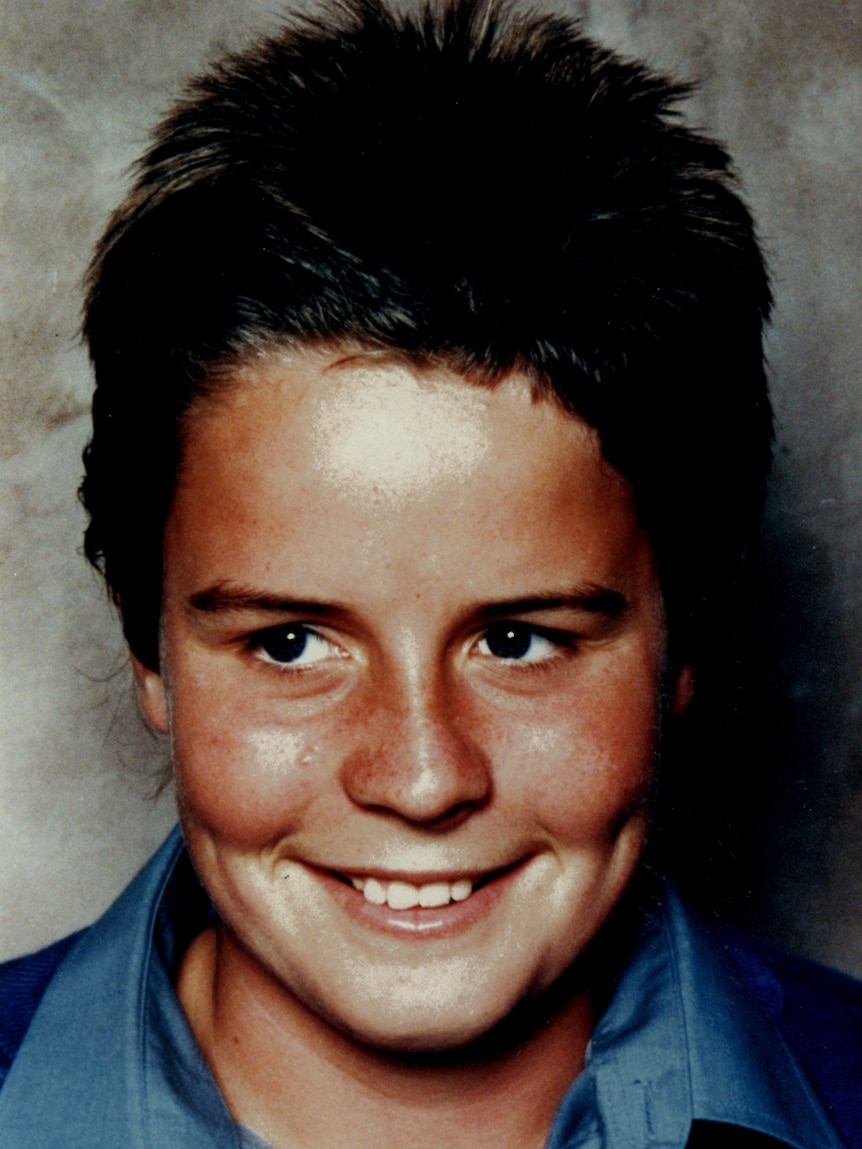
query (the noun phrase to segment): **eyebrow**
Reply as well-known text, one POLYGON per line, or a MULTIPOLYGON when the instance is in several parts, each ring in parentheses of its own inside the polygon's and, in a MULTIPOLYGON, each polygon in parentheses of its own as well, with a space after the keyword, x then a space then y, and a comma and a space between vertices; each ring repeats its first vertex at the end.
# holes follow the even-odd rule
MULTIPOLYGON (((480 619, 495 619, 508 615, 527 614, 540 611, 575 610, 616 619, 627 605, 627 598, 620 592, 593 583, 560 591, 552 590, 523 597, 486 604, 477 612, 480 619)), ((253 612, 277 614, 312 614, 323 616, 344 613, 347 608, 338 603, 294 599, 245 587, 220 583, 189 596, 189 604, 195 611, 206 614, 253 612)))
POLYGON ((492 603, 484 606, 479 613, 480 618, 494 618, 510 614, 527 614, 540 611, 571 610, 604 615, 610 618, 617 618, 628 604, 626 598, 621 592, 594 584, 587 584, 565 590, 542 592, 527 597, 492 603))
POLYGON ((279 595, 243 587, 218 583, 189 597, 189 605, 198 612, 209 614, 224 613, 257 612, 278 614, 293 613, 334 614, 345 610, 340 604, 292 599, 279 595))

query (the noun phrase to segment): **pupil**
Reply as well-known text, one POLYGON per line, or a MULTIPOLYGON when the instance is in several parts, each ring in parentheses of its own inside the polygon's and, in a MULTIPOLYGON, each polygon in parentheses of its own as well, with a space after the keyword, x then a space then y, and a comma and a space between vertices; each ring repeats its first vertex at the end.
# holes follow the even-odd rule
POLYGON ((276 661, 288 663, 295 660, 301 656, 307 643, 307 632, 298 628, 289 628, 272 633, 260 644, 270 657, 276 661))
POLYGON ((506 659, 514 659, 523 658, 529 650, 532 640, 532 632, 528 627, 509 625, 487 631, 486 640, 488 648, 495 657, 506 659))

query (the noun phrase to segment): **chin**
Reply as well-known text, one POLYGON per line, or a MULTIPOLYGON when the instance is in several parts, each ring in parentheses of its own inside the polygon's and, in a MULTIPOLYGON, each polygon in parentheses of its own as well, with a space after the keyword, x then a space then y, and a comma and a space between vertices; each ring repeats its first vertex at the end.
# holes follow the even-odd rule
POLYGON ((550 1015, 566 1007, 578 994, 566 973, 543 992, 527 986, 517 993, 509 982, 506 993, 496 998, 479 996, 476 991, 484 981, 477 970, 467 994, 454 995, 445 1003, 432 986, 422 995, 405 995, 399 1004, 391 994, 385 1002, 377 995, 366 995, 360 1010, 355 1007, 356 997, 340 1011, 311 1000, 305 1002, 326 1022, 360 1044, 385 1054, 434 1059, 437 1055, 451 1061, 453 1054, 459 1054, 458 1060, 469 1060, 475 1057, 499 1054, 520 1044, 529 1033, 547 1022, 550 1015))
POLYGON ((366 1047, 390 1054, 428 1056, 447 1054, 480 1044, 486 1036, 504 1026, 515 1005, 509 1001, 497 1003, 474 1001, 466 1005, 463 1000, 436 1007, 427 1006, 436 997, 432 992, 420 999, 381 1002, 377 995, 366 997, 359 1010, 352 1004, 342 1009, 334 1002, 327 1006, 311 998, 304 1002, 326 1023, 366 1047))
POLYGON ((438 1054, 447 1054, 476 1045, 491 1031, 497 1028, 499 1022, 496 1018, 476 1017, 465 1018, 462 1012, 452 1016, 417 1010, 404 1015, 375 1012, 369 1016, 336 1017, 330 1014, 324 1016, 327 1021, 361 1044, 384 1053, 404 1055, 430 1056, 438 1054))

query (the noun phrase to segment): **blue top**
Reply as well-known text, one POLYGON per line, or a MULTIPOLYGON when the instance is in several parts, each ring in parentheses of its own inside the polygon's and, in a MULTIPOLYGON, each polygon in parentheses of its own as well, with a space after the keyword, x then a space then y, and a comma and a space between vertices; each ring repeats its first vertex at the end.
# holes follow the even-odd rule
MULTIPOLYGON (((56 968, 37 1006, 0 1092, 0 1139, 5 1149, 235 1149, 263 1143, 236 1127, 190 1030, 171 984, 183 949, 212 911, 192 871, 178 831, 174 833, 101 920, 76 938, 58 966, 64 943, 51 960, 56 968)), ((668 889, 653 912, 646 916, 631 957, 589 1044, 586 1067, 562 1099, 548 1141, 548 1149, 684 1149, 695 1120, 733 1124, 773 1137, 798 1149, 840 1149, 842 1142, 775 1020, 783 998, 780 978, 750 954, 728 962, 726 948, 668 889)), ((26 984, 35 985, 38 957, 9 963, 9 978, 0 967, 0 987, 26 984)), ((14 1000, 0 1033, 0 1051, 19 1042, 14 1000)))

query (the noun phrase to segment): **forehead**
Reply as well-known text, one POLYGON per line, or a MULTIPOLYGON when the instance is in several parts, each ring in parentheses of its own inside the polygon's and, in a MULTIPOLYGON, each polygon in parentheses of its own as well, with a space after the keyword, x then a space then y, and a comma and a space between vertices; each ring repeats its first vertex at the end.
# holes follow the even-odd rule
POLYGON ((306 349, 269 354, 234 370, 219 389, 200 400, 186 419, 184 440, 198 452, 207 440, 214 452, 229 448, 246 454, 253 466, 266 440, 282 440, 298 462, 300 457, 328 484, 356 490, 371 483, 379 496, 408 497, 419 494, 433 483, 464 483, 492 452, 554 459, 562 444, 594 459, 598 467, 616 475, 602 460, 598 436, 584 421, 541 396, 526 375, 515 372, 492 384, 474 382, 442 366, 423 367, 396 356, 306 349))
POLYGON ((389 580, 388 593, 400 594, 407 581, 425 591, 436 578, 487 596, 495 579, 509 578, 515 592, 533 564, 544 563, 549 580, 575 577, 579 566, 613 582, 613 570, 642 544, 628 484, 602 457, 597 434, 585 422, 535 394, 528 378, 514 373, 493 386, 477 385, 444 368, 419 369, 409 363, 373 356, 304 351, 285 353, 241 368, 216 395, 205 398, 190 414, 184 434, 184 457, 167 534, 168 576, 181 566, 191 582, 205 581, 213 573, 223 580, 264 585, 277 580, 273 570, 289 571, 291 582, 325 582, 332 597, 349 597, 357 586, 385 585, 384 570, 400 572, 389 580))

